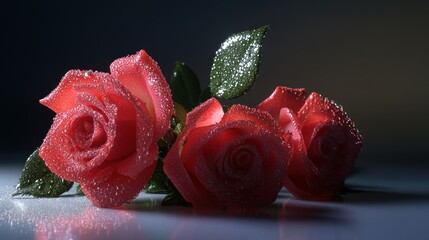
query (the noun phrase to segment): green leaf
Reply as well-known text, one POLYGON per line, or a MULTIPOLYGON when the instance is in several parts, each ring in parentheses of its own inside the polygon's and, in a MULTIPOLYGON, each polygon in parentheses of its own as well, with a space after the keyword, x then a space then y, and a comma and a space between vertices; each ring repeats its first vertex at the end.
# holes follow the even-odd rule
POLYGON ((188 66, 181 62, 176 62, 176 63, 170 83, 172 95, 173 95, 173 100, 178 103, 185 107, 186 110, 189 111, 199 104, 199 97, 201 93, 200 85, 199 81, 196 76, 193 72, 188 66))
POLYGON ((187 111, 185 110, 183 106, 176 102, 174 102, 175 115, 177 119, 180 123, 185 124, 186 120, 187 111))
POLYGON ((254 30, 246 31, 232 35, 224 42, 223 42, 214 59, 210 75, 210 87, 212 95, 225 99, 230 99, 238 97, 245 94, 252 86, 257 76, 259 69, 261 46, 262 41, 268 29, 268 25, 254 30))
POLYGON ((56 197, 67 191, 72 187, 73 183, 62 179, 50 171, 45 164, 43 159, 39 155, 39 151, 38 149, 30 155, 26 162, 16 189, 12 194, 12 196, 23 195, 29 195, 37 197, 56 197))
POLYGON ((157 162, 157 165, 154 173, 148 183, 145 189, 147 193, 153 193, 166 194, 170 192, 170 190, 166 183, 169 180, 163 171, 163 165, 162 160, 160 157, 157 162))

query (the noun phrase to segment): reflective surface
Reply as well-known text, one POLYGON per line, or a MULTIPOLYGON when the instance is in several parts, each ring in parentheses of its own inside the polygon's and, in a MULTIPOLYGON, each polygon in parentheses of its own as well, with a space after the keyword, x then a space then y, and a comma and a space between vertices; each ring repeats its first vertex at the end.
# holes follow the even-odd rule
POLYGON ((86 198, 73 195, 74 189, 60 198, 46 198, 36 199, 29 197, 11 198, 10 194, 18 180, 20 172, 19 167, 2 165, 0 171, 0 239, 211 239, 426 239, 429 234, 429 179, 425 169, 409 169, 398 166, 387 169, 375 166, 357 171, 347 182, 348 189, 339 202, 309 202, 294 200, 285 190, 281 192, 277 200, 270 208, 254 213, 242 213, 222 211, 214 211, 200 212, 188 207, 160 207, 163 195, 141 194, 135 202, 113 209, 103 209, 94 207, 86 198))

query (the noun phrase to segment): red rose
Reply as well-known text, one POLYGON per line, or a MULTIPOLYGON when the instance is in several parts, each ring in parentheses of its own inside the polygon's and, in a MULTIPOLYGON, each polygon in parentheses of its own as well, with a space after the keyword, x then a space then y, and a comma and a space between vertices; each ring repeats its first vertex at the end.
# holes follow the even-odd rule
POLYGON ((56 89, 40 102, 57 113, 52 126, 40 148, 40 155, 45 161, 50 170, 64 179, 80 183, 85 194, 95 205, 103 207, 117 206, 134 199, 149 180, 155 168, 158 152, 157 140, 169 129, 170 121, 173 111, 173 105, 168 85, 157 64, 143 50, 134 55, 119 59, 112 63, 111 67, 112 75, 98 72, 74 70, 70 71, 65 75, 56 89))
POLYGON ((344 181, 353 168, 356 158, 362 147, 362 138, 355 126, 340 106, 314 92, 307 97, 304 89, 293 89, 285 87, 277 87, 271 96, 258 105, 258 109, 268 111, 278 122, 281 129, 292 134, 292 143, 293 147, 292 156, 288 164, 285 185, 294 196, 301 199, 322 199, 329 198, 343 187, 344 181))
POLYGON ((210 99, 190 112, 187 116, 185 127, 163 161, 165 172, 175 186, 185 199, 196 207, 209 207, 256 208, 267 206, 275 200, 282 185, 283 175, 285 171, 290 152, 290 144, 288 136, 282 138, 276 123, 268 113, 239 105, 234 105, 225 114, 218 100, 210 99))

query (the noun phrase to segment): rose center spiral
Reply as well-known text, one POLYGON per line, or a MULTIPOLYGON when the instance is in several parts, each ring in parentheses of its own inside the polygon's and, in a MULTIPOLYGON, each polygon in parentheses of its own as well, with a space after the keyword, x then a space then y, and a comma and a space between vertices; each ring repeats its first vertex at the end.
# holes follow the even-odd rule
POLYGON ((246 171, 244 170, 248 170, 251 167, 252 163, 252 158, 253 158, 252 154, 254 154, 248 149, 244 148, 240 148, 236 150, 238 151, 234 151, 233 154, 230 159, 230 163, 234 169, 246 171))
POLYGON ((107 137, 105 132, 101 125, 98 122, 94 121, 93 117, 89 116, 84 116, 79 118, 73 123, 72 127, 74 135, 72 140, 75 142, 75 146, 80 150, 84 150, 90 148, 95 148, 100 146, 106 141, 107 137))

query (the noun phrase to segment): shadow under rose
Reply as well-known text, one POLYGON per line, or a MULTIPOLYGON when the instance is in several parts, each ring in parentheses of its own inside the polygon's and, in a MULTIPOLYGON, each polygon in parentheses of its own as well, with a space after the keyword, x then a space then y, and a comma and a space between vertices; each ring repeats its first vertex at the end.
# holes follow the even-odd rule
POLYGON ((419 202, 425 202, 429 201, 429 194, 425 193, 411 192, 403 192, 395 191, 384 188, 371 187, 367 186, 356 185, 352 185, 348 184, 342 191, 341 196, 344 203, 355 204, 395 204, 419 202))
POLYGON ((197 209, 192 207, 178 206, 161 206, 162 199, 155 199, 141 198, 131 203, 124 205, 123 208, 133 211, 144 212, 156 212, 162 214, 185 216, 188 218, 198 218, 203 217, 212 218, 249 219, 257 221, 276 221, 285 218, 289 221, 322 221, 334 223, 346 223, 347 217, 345 211, 337 204, 333 204, 329 202, 313 202, 301 201, 285 197, 279 199, 269 207, 258 210, 215 209, 197 209))
POLYGON ((339 239, 356 239, 356 232, 353 217, 341 204, 330 202, 319 202, 303 201, 291 199, 292 200, 287 200, 281 205, 282 209, 281 213, 282 215, 279 221, 279 235, 278 239, 284 240, 289 239, 300 239, 304 240, 311 239, 332 239, 333 236, 346 236, 339 239))
POLYGON ((291 200, 286 200, 280 205, 281 209, 279 212, 281 219, 292 222, 321 222, 333 224, 347 224, 349 220, 348 216, 341 206, 335 203, 325 202, 312 202, 289 199, 291 200))

